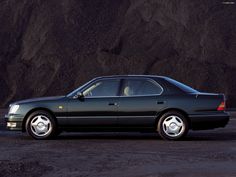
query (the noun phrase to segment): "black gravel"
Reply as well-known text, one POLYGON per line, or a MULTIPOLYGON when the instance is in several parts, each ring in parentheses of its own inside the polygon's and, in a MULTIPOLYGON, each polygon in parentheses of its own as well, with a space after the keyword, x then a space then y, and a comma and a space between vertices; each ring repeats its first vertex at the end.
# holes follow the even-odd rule
POLYGON ((127 133, 64 133, 55 140, 37 141, 20 132, 9 132, 2 128, 3 122, 1 119, 0 138, 0 177, 26 177, 30 176, 35 177, 41 176, 46 177, 75 177, 79 176, 84 177, 90 176, 115 177, 178 177, 186 176, 194 177, 198 176, 211 177, 219 176, 224 177, 236 176, 236 170, 235 166, 236 162, 236 119, 232 118, 227 127, 208 131, 190 132, 188 136, 182 141, 164 141, 157 134, 127 133))

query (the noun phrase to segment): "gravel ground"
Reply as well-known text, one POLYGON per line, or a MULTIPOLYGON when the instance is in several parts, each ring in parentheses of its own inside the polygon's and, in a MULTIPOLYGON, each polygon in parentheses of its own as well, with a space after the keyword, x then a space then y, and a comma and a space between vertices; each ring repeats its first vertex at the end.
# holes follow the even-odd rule
MULTIPOLYGON (((236 162, 236 120, 233 115, 227 127, 208 131, 190 132, 188 136, 182 141, 171 142, 169 141, 163 141, 157 134, 141 133, 64 133, 55 140, 39 141, 33 140, 25 134, 18 132, 14 132, 6 131, 2 126, 4 121, 0 120, 0 177, 36 177, 40 176, 47 177, 84 177, 91 176, 114 177, 179 177, 186 176, 194 177, 198 176, 211 177, 221 176, 226 177, 236 176, 236 170, 235 166, 236 162)), ((4 111, 0 111, 3 118, 4 111)))

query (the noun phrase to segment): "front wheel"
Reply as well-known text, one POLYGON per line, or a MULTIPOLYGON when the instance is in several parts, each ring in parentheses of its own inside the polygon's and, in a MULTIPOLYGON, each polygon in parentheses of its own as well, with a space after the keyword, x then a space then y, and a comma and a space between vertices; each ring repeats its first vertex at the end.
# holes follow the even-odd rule
POLYGON ((56 123, 52 115, 45 111, 35 111, 29 116, 26 122, 26 129, 28 134, 35 139, 49 139, 55 136, 57 131, 56 124, 56 123))
POLYGON ((170 111, 162 115, 158 122, 157 129, 157 130, 162 138, 168 140, 178 140, 182 138, 187 134, 189 127, 187 119, 186 120, 185 116, 178 112, 174 111, 170 111))

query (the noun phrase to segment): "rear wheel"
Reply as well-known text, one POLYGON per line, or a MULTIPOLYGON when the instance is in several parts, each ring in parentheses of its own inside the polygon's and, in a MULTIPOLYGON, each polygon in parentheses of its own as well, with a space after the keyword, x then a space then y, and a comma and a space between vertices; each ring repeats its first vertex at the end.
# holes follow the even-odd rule
POLYGON ((159 134, 163 139, 170 140, 178 140, 182 138, 187 134, 189 127, 188 122, 185 116, 178 112, 174 111, 170 111, 162 115, 158 122, 157 129, 159 133, 159 134))
POLYGON ((45 111, 35 111, 29 116, 26 122, 26 130, 29 135, 35 139, 49 139, 55 136, 57 132, 56 122, 51 114, 45 111))

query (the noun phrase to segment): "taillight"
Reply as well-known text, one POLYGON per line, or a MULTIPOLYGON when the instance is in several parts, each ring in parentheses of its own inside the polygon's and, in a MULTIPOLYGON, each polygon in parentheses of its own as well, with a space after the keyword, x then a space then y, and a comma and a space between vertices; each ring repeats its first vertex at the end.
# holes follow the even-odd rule
POLYGON ((224 111, 225 109, 225 102, 220 102, 222 103, 218 106, 217 111, 224 111))

